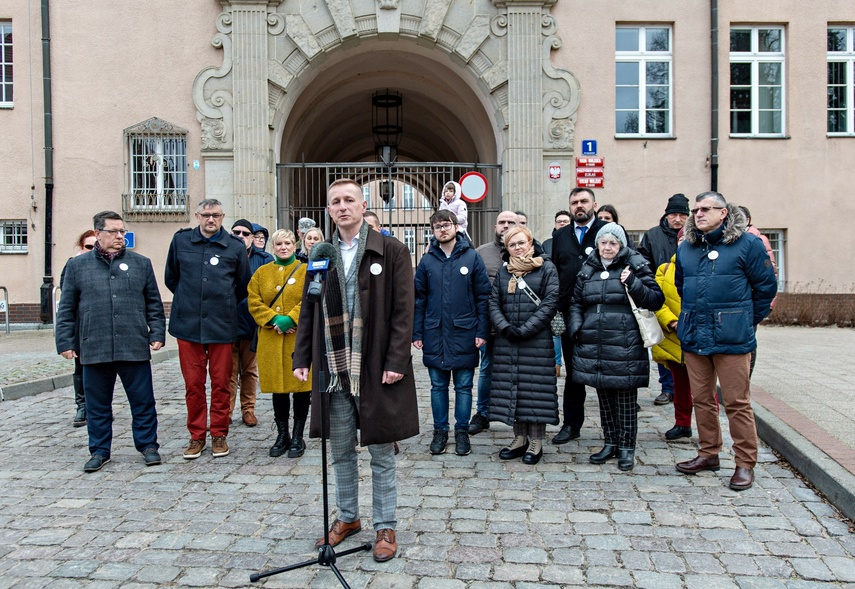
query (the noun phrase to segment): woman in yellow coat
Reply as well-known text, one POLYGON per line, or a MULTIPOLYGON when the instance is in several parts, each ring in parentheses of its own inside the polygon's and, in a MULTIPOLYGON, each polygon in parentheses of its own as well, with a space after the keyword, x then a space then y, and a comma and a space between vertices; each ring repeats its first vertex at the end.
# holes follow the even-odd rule
MULTIPOLYGON (((663 341, 652 348, 653 360, 669 369, 672 373, 674 381, 674 401, 675 425, 665 433, 666 439, 671 440, 693 436, 691 427, 693 403, 687 370, 683 360, 681 343, 677 336, 677 325, 681 310, 681 300, 675 285, 675 256, 672 256, 670 261, 658 267, 655 278, 665 296, 665 302, 656 315, 665 336, 663 341)), ((682 229, 678 234, 678 246, 684 240, 682 229)))
POLYGON ((270 457, 279 457, 287 450, 289 458, 301 457, 306 449, 303 435, 310 404, 311 378, 303 382, 293 377, 292 360, 306 274, 306 265, 295 258, 296 238, 291 231, 280 229, 273 233, 270 240, 273 244, 274 261, 261 267, 253 274, 248 287, 248 304, 250 312, 259 327, 257 357, 261 393, 271 393, 278 435, 274 444, 269 451, 270 457), (289 437, 288 426, 291 396, 294 400, 294 417, 293 432, 289 437))

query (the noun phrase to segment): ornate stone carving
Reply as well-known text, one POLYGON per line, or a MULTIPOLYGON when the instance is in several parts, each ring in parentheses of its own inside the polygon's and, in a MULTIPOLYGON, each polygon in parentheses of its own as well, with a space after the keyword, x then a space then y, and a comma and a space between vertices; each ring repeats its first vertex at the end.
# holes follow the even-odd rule
POLYGON ((381 10, 397 10, 398 8, 399 0, 378 0, 378 5, 381 10))
POLYGON ((285 18, 283 15, 276 13, 271 13, 267 15, 268 30, 268 34, 272 36, 278 36, 285 30, 285 18))
POLYGON ((490 33, 490 18, 486 15, 478 15, 472 21, 467 29, 463 34, 459 42, 454 50, 465 60, 469 61, 474 53, 482 44, 486 40, 490 33))
POLYGON ((335 24, 341 38, 345 38, 357 35, 358 32, 351 2, 347 0, 327 0, 326 5, 335 24))
POLYGON ((493 17, 490 24, 492 34, 497 37, 501 37, 507 35, 508 19, 507 14, 500 14, 493 17))
POLYGON ((321 46, 304 20, 300 15, 288 15, 285 19, 286 23, 285 28, 287 34, 306 57, 310 59, 322 51, 321 46))
POLYGON ((192 92, 193 100, 197 110, 197 117, 202 129, 202 150, 229 150, 233 149, 232 100, 231 85, 228 79, 233 67, 231 38, 227 35, 231 30, 231 15, 223 12, 217 19, 217 27, 220 32, 214 35, 211 42, 214 47, 223 49, 223 64, 219 67, 209 67, 202 70, 195 79, 192 92))
POLYGON ((419 32, 421 36, 436 40, 440 30, 444 21, 452 0, 426 0, 419 32))
MULTIPOLYGON (((551 51, 560 47, 562 42, 560 38, 550 34, 543 42, 542 67, 545 75, 543 96, 544 100, 543 112, 544 118, 544 147, 548 149, 556 149, 565 150, 573 148, 576 118, 580 100, 580 84, 573 73, 563 69, 553 67, 551 63, 551 51)), ((545 31, 554 32, 554 19, 548 17, 552 22, 548 24, 544 18, 545 31)))
POLYGON ((151 118, 127 128, 122 131, 126 134, 187 134, 187 130, 157 117, 151 117, 151 118))

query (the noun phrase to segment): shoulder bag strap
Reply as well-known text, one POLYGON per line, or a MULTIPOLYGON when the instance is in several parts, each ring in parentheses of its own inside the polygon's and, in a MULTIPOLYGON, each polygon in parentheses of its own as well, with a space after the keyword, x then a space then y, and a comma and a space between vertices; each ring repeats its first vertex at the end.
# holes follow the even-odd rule
POLYGON ((290 273, 272 301, 267 306, 272 307, 275 302, 284 291, 288 280, 292 277, 294 273, 302 264, 298 260, 295 266, 290 273))
MULTIPOLYGON (((520 288, 538 307, 541 303, 541 299, 537 295, 528 285, 524 280, 525 286, 520 288)), ((519 280, 514 276, 514 281, 515 279, 519 287, 519 280)))

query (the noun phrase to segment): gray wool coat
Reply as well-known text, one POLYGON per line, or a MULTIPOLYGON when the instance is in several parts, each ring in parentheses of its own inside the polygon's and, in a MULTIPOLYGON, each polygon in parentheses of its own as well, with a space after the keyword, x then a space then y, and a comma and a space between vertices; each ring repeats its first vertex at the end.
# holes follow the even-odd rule
POLYGON ((124 249, 110 262, 93 250, 69 260, 64 271, 64 279, 55 328, 55 340, 58 353, 74 349, 83 365, 119 361, 148 361, 151 357, 149 344, 156 341, 165 342, 166 330, 164 310, 151 262, 143 256, 124 249))

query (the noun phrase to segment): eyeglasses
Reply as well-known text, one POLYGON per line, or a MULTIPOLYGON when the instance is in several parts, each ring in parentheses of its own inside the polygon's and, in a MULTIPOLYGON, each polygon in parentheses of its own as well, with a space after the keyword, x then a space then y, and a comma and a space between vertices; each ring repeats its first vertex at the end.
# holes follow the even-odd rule
POLYGON ((85 248, 83 249, 90 250, 94 249, 94 244, 86 244, 82 247, 85 248))
POLYGON ((530 244, 531 243, 527 240, 525 241, 521 241, 510 243, 507 245, 508 249, 514 249, 527 248, 530 244))
POLYGON ((706 207, 698 207, 691 210, 692 215, 697 215, 698 212, 701 212, 705 214, 709 213, 712 210, 720 210, 726 207, 714 206, 710 207, 704 206, 706 207))
POLYGON ((242 237, 254 235, 251 233, 246 231, 234 230, 233 229, 233 234, 237 236, 242 236, 242 237))
POLYGON ((126 235, 128 231, 124 229, 112 229, 110 230, 104 229, 98 231, 101 231, 99 232, 107 233, 114 236, 117 235, 124 236, 126 235))
POLYGON ((433 231, 438 232, 449 230, 456 224, 450 223, 441 223, 443 224, 438 224, 433 226, 433 231))
POLYGON ((220 219, 226 216, 222 213, 199 213, 199 216, 204 219, 220 219))

